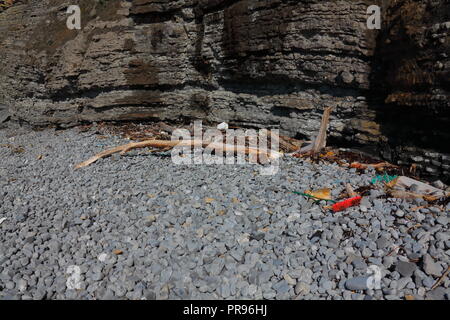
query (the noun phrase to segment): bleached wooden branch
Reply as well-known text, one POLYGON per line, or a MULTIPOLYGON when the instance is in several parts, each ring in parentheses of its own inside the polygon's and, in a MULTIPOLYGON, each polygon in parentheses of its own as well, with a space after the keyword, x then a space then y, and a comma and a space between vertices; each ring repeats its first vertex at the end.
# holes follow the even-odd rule
POLYGON ((144 148, 148 147, 160 149, 166 149, 176 147, 191 147, 200 146, 200 147, 213 149, 228 153, 244 153, 248 155, 254 155, 268 158, 269 159, 276 159, 281 157, 282 153, 272 150, 254 148, 236 145, 232 145, 216 142, 192 140, 168 141, 164 140, 148 140, 144 141, 131 143, 106 150, 99 153, 87 160, 76 165, 74 169, 77 169, 88 166, 100 159, 119 152, 122 155, 131 150, 139 148, 144 148))
POLYGON ((324 112, 322 118, 320 127, 318 135, 315 141, 312 149, 313 153, 317 153, 321 151, 322 149, 326 147, 327 133, 330 115, 333 108, 334 107, 327 107, 324 112))

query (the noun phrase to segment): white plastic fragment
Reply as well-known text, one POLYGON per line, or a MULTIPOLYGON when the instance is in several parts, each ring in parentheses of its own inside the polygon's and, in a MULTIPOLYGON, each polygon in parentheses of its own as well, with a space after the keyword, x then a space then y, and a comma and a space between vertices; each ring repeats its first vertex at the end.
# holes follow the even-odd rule
POLYGON ((431 195, 438 196, 443 196, 445 195, 444 191, 430 185, 405 176, 400 176, 397 180, 394 189, 401 190, 409 189, 412 185, 416 185, 416 190, 414 192, 421 194, 431 195))
POLYGON ((217 129, 222 130, 227 130, 229 129, 229 125, 225 122, 220 123, 217 127, 217 129))

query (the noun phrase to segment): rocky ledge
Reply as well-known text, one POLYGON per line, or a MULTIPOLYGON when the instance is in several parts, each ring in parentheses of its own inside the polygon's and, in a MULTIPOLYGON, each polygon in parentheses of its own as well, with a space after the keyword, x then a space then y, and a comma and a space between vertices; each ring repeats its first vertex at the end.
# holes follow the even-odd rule
POLYGON ((0 40, 2 56, 0 63, 0 103, 7 105, 12 120, 36 126, 54 124, 66 126, 88 121, 109 120, 161 120, 179 121, 199 118, 212 122, 226 121, 241 126, 280 128, 284 134, 308 139, 316 132, 324 107, 334 106, 330 129, 331 143, 358 146, 380 154, 390 161, 405 164, 416 163, 418 169, 428 174, 448 178, 450 174, 449 115, 449 52, 450 4, 443 0, 352 1, 286 0, 251 1, 247 0, 179 0, 175 1, 131 0, 24 0, 0 13, 0 40), (68 4, 79 4, 82 11, 82 30, 68 30, 66 26, 68 4), (378 3, 383 10, 381 31, 367 29, 367 6, 378 3))

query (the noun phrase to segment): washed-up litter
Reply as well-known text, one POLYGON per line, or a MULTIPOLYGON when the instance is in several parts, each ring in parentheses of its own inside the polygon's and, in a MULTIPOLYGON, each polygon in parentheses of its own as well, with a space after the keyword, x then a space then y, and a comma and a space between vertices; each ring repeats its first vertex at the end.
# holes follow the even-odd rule
POLYGON ((372 184, 375 184, 379 182, 388 183, 389 183, 397 178, 399 176, 391 176, 386 173, 383 175, 378 175, 374 178, 371 181, 372 184))
POLYGON ((400 176, 385 185, 387 194, 392 197, 402 199, 415 199, 420 198, 430 202, 449 197, 449 193, 447 193, 442 190, 417 180, 404 176, 400 176))
POLYGON ((376 188, 374 185, 378 182, 383 182, 386 194, 391 197, 403 199, 410 199, 421 198, 429 202, 433 202, 442 198, 446 198, 450 195, 444 191, 414 179, 403 176, 391 176, 386 174, 384 175, 379 175, 372 179, 371 182, 372 186, 364 186, 357 189, 358 192, 355 192, 349 183, 345 183, 345 193, 341 193, 340 197, 348 197, 347 199, 340 201, 333 200, 331 197, 331 190, 327 188, 313 191, 307 190, 304 192, 293 192, 293 193, 307 197, 314 200, 317 203, 324 201, 332 203, 332 205, 324 206, 324 209, 331 209, 335 212, 342 211, 353 206, 358 206, 362 199, 362 195, 366 193, 371 189, 376 188))
POLYGON ((430 185, 414 179, 405 176, 401 176, 396 179, 393 187, 395 190, 406 191, 410 191, 414 193, 433 196, 441 197, 446 195, 444 191, 430 185))
POLYGON ((314 200, 317 203, 324 201, 332 203, 331 205, 324 206, 324 209, 331 209, 335 212, 342 211, 353 206, 358 206, 363 198, 358 193, 354 191, 351 185, 348 183, 345 185, 346 189, 346 193, 349 198, 341 201, 337 201, 332 199, 331 195, 331 191, 329 188, 325 188, 313 191, 307 190, 304 192, 293 192, 293 193, 307 197, 314 200))
POLYGON ((387 162, 383 162, 375 164, 363 164, 358 162, 354 162, 349 165, 350 168, 362 169, 375 168, 373 169, 381 170, 385 168, 397 168, 398 166, 391 164, 387 162))
POLYGON ((326 199, 318 197, 315 196, 311 194, 306 192, 302 193, 303 192, 292 191, 292 193, 299 195, 304 196, 311 199, 315 200, 315 202, 325 201, 327 202, 336 203, 336 201, 331 199, 326 199))
POLYGON ((334 107, 327 107, 324 111, 321 122, 320 128, 317 137, 315 138, 313 143, 300 149, 296 155, 296 156, 300 156, 302 154, 312 154, 312 155, 316 154, 322 150, 326 147, 326 142, 327 134, 326 134, 329 122, 330 115, 333 108, 334 107))
POLYGON ((217 127, 218 130, 228 130, 229 126, 226 122, 221 122, 223 123, 220 123, 217 127))
POLYGON ((4 217, 2 218, 0 218, 0 225, 8 218, 4 217))
MULTIPOLYGON (((385 168, 395 168, 395 166, 386 162, 371 164, 365 164, 361 162, 371 159, 369 156, 350 156, 351 162, 342 161, 341 158, 346 156, 346 152, 342 152, 335 150, 326 150, 327 130, 330 121, 330 117, 333 107, 326 107, 323 113, 318 134, 308 146, 302 147, 304 141, 280 135, 278 136, 270 134, 270 139, 278 139, 279 152, 270 150, 252 148, 249 146, 236 146, 225 141, 216 142, 213 147, 209 141, 203 141, 197 140, 193 136, 191 140, 175 141, 171 141, 170 133, 174 132, 177 128, 161 122, 149 127, 144 125, 128 124, 118 127, 109 127, 101 122, 96 128, 114 134, 121 134, 129 139, 138 141, 106 150, 75 166, 75 170, 89 165, 101 158, 107 157, 116 153, 124 154, 134 149, 143 148, 153 148, 153 151, 168 151, 176 146, 187 147, 192 146, 210 147, 216 150, 222 150, 226 153, 232 152, 239 153, 243 152, 247 155, 253 155, 261 159, 276 159, 286 155, 290 155, 296 157, 311 157, 312 160, 332 160, 343 166, 360 169, 372 167, 381 170, 385 168), (325 149, 325 154, 319 153, 325 149)), ((237 128, 223 122, 215 127, 221 130, 225 130, 229 128, 237 128)), ((188 128, 182 127, 190 132, 192 137, 194 133, 192 125, 188 128)), ((203 129, 208 129, 206 125, 203 129)))
MULTIPOLYGON (((336 205, 329 208, 335 211, 343 210, 349 207, 358 205, 364 195, 371 189, 379 189, 381 184, 384 188, 385 196, 406 199, 421 198, 429 202, 448 199, 449 193, 430 185, 399 174, 404 171, 399 167, 387 162, 382 162, 363 152, 356 152, 350 149, 336 149, 326 148, 327 128, 329 124, 332 107, 328 107, 324 111, 317 136, 308 146, 302 147, 303 141, 283 136, 269 135, 270 139, 277 139, 279 146, 279 152, 273 150, 253 148, 249 146, 236 146, 224 141, 216 142, 197 140, 193 137, 189 140, 171 141, 169 134, 175 132, 176 128, 161 122, 150 128, 139 125, 125 125, 123 130, 127 138, 140 141, 131 143, 106 150, 75 166, 76 169, 90 165, 100 159, 116 153, 124 154, 134 149, 151 147, 155 151, 168 151, 176 146, 189 147, 197 146, 208 147, 225 152, 243 152, 247 155, 253 155, 260 159, 276 159, 288 155, 300 158, 306 158, 309 162, 332 161, 343 167, 352 168, 359 170, 364 170, 372 168, 378 171, 384 171, 384 174, 376 175, 367 186, 359 187, 356 193, 350 185, 346 183, 346 193, 339 196, 340 200, 345 197, 348 199, 339 202, 331 198, 331 189, 322 189, 313 191, 309 190, 293 193, 310 198, 316 202, 325 201, 336 205)), ((225 131, 229 128, 237 128, 223 122, 214 127, 225 131)), ((193 135, 193 125, 187 129, 193 135)), ((98 128, 105 127, 101 123, 98 128)), ((342 184, 345 181, 337 181, 342 184)))
POLYGON ((305 193, 306 194, 311 196, 317 199, 324 200, 332 200, 331 197, 331 190, 327 188, 323 188, 325 189, 322 189, 314 191, 306 190, 305 193))
POLYGON ((350 196, 350 198, 358 196, 358 194, 353 190, 352 186, 348 183, 346 183, 345 188, 346 186, 346 191, 349 198, 350 196))
POLYGON ((350 207, 354 206, 359 205, 360 201, 363 198, 355 193, 349 184, 347 187, 348 188, 347 193, 353 195, 357 195, 348 199, 338 202, 335 200, 331 199, 331 189, 322 189, 315 191, 310 191, 308 190, 303 193, 294 191, 293 193, 307 197, 313 199, 317 203, 321 201, 325 201, 333 204, 329 206, 324 206, 325 209, 331 209, 335 212, 342 211, 350 207))
MULTIPOLYGON (((328 147, 320 153, 314 154, 311 152, 303 152, 294 153, 293 157, 300 158, 317 163, 324 161, 329 162, 333 162, 345 168, 351 168, 361 171, 363 171, 371 168, 383 173, 388 176, 388 174, 394 174, 401 171, 400 167, 388 162, 377 162, 378 160, 363 152, 357 150, 345 149, 341 148, 335 149, 328 147)), ((374 177, 373 181, 376 182, 384 180, 388 180, 388 178, 384 178, 380 175, 378 179, 374 177)), ((340 183, 345 181, 337 180, 333 183, 340 183)))
POLYGON ((352 198, 344 200, 340 202, 335 203, 332 207, 332 210, 335 212, 342 211, 353 206, 356 206, 360 204, 362 198, 361 196, 357 196, 352 198))

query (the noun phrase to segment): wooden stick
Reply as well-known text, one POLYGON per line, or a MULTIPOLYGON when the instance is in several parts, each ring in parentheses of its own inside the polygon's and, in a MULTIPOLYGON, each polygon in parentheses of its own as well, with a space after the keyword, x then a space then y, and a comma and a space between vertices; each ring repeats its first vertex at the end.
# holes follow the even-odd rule
POLYGON ((370 167, 377 169, 381 169, 386 167, 393 168, 398 168, 398 167, 394 165, 387 162, 383 162, 375 164, 363 164, 358 162, 354 162, 349 165, 351 169, 352 168, 361 169, 366 169, 370 167))
POLYGON ((163 131, 165 131, 169 133, 171 133, 176 130, 176 128, 169 125, 163 122, 159 122, 158 124, 157 122, 158 127, 163 131))
MULTIPOLYGON (((296 145, 291 142, 289 137, 279 135, 279 142, 280 148, 285 150, 289 153, 292 153, 298 151, 301 147, 302 142, 297 140, 299 144, 299 146, 296 145)), ((272 139, 275 137, 271 136, 272 139)))
POLYGON ((317 153, 321 151, 322 149, 326 147, 327 130, 329 122, 330 115, 333 108, 334 107, 327 107, 324 112, 322 118, 320 127, 318 135, 315 141, 314 140, 313 150, 312 148, 313 153, 317 153))
POLYGON ((449 273, 450 271, 450 265, 441 277, 440 277, 432 287, 430 290, 433 290, 439 286, 440 284, 445 278, 449 273))
POLYGON ((224 152, 242 152, 248 155, 264 156, 270 159, 276 159, 281 157, 282 153, 276 151, 264 149, 259 149, 242 146, 229 145, 221 143, 207 141, 189 140, 172 141, 160 140, 146 140, 148 141, 136 142, 127 144, 103 151, 83 162, 76 165, 74 169, 85 167, 95 162, 100 159, 119 152, 122 155, 133 149, 149 147, 163 149, 172 148, 176 146, 180 146, 193 147, 197 146, 206 148, 206 147, 224 152))
POLYGON ((410 199, 421 198, 427 201, 434 201, 439 199, 439 197, 435 196, 426 195, 422 194, 418 194, 413 192, 398 190, 390 190, 389 193, 389 195, 395 198, 404 199, 410 199))
POLYGON ((346 191, 348 195, 350 198, 358 196, 358 194, 353 190, 352 186, 348 183, 346 183, 345 188, 346 186, 346 191))
POLYGON ((396 246, 386 255, 389 256, 390 256, 395 253, 398 253, 399 250, 404 248, 401 246, 396 246))
POLYGON ((304 147, 300 147, 300 150, 296 152, 294 156, 307 155, 312 155, 319 152, 326 147, 326 141, 327 131, 329 120, 330 115, 333 107, 327 107, 324 112, 322 118, 320 128, 317 136, 312 143, 304 147))

